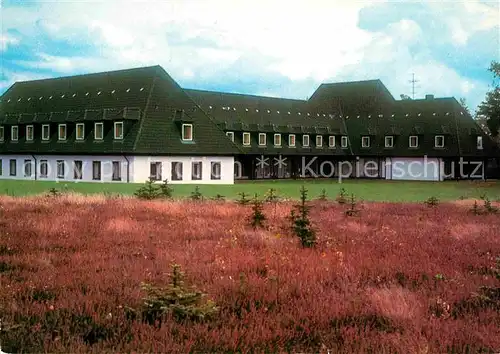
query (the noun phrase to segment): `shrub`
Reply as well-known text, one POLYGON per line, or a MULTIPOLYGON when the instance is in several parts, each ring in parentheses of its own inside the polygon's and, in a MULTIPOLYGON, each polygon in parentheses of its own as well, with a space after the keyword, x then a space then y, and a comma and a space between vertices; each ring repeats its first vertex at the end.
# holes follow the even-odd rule
POLYGON ((354 216, 358 215, 360 211, 357 207, 358 202, 356 200, 354 194, 351 194, 351 197, 349 203, 349 209, 348 209, 344 212, 346 216, 354 216))
POLYGON ((168 199, 172 198, 173 193, 173 189, 168 183, 168 179, 165 179, 161 185, 159 186, 160 190, 160 194, 162 198, 168 199))
POLYGON ((212 200, 219 201, 225 201, 225 196, 224 196, 220 194, 216 194, 216 196, 212 198, 212 200))
POLYGON ((160 192, 157 186, 155 185, 155 181, 153 177, 150 177, 145 183, 145 185, 139 188, 134 194, 137 198, 147 200, 152 200, 157 198, 160 196, 160 192))
POLYGON ((266 193, 264 199, 265 197, 265 201, 269 203, 277 203, 279 200, 280 199, 276 192, 277 191, 273 188, 270 188, 266 193))
POLYGON ((255 229, 258 227, 264 227, 263 223, 266 219, 265 215, 263 213, 263 204, 261 200, 259 200, 257 195, 256 193, 252 201, 252 213, 250 217, 250 222, 251 226, 255 229))
POLYGON ((51 188, 50 188, 47 194, 48 197, 57 197, 61 195, 61 192, 55 188, 53 187, 51 188))
POLYGON ((245 205, 249 204, 251 200, 247 198, 248 195, 246 193, 242 192, 240 194, 239 192, 240 199, 237 200, 237 203, 241 205, 245 205))
POLYGON ((191 194, 190 199, 194 201, 201 201, 203 200, 203 196, 199 189, 199 186, 196 186, 194 191, 191 194))
POLYGON ((328 200, 326 190, 324 189, 322 189, 320 195, 318 196, 318 200, 323 201, 324 201, 328 200))
POLYGON ((341 188, 339 193, 336 198, 336 201, 340 204, 345 204, 347 201, 346 197, 347 193, 348 192, 344 189, 346 188, 341 188))
POLYGON ((316 243, 316 235, 314 231, 311 226, 311 222, 309 218, 309 213, 310 207, 306 205, 307 199, 307 189, 302 185, 300 192, 301 195, 300 200, 300 204, 294 206, 294 210, 292 208, 290 217, 292 222, 292 229, 295 234, 300 240, 303 247, 314 247, 316 243))
POLYGON ((424 201, 424 205, 425 204, 429 207, 433 207, 438 205, 439 204, 439 200, 434 196, 431 196, 431 197, 424 201))

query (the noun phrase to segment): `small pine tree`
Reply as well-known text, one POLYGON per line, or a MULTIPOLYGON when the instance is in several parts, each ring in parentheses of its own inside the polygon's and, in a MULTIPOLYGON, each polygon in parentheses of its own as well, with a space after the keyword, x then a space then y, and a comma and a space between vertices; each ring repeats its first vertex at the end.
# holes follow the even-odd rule
POLYGON ((484 207, 487 213, 496 213, 498 210, 498 208, 494 207, 491 203, 491 202, 487 196, 482 197, 482 198, 484 202, 484 207))
POLYGON ((327 196, 326 189, 322 189, 320 195, 318 196, 318 200, 323 201, 324 201, 328 200, 327 196))
POLYGON ((346 210, 345 213, 346 216, 354 216, 359 214, 359 209, 357 209, 357 204, 358 204, 353 193, 351 196, 349 203, 349 209, 346 210))
POLYGON ((224 196, 220 194, 216 194, 216 196, 212 198, 213 200, 222 202, 225 201, 225 196, 224 196))
POLYGON ((240 195, 240 199, 237 200, 237 203, 241 205, 246 205, 250 203, 250 199, 247 198, 247 194, 243 192, 242 192, 238 194, 240 195))
POLYGON ((140 199, 151 200, 158 198, 160 194, 159 190, 155 184, 155 179, 151 177, 146 181, 144 186, 139 188, 134 194, 136 197, 140 199))
POLYGON ((194 191, 191 194, 190 200, 198 201, 203 200, 203 196, 199 189, 199 186, 196 186, 194 191))
POLYGON ((269 203, 275 203, 279 201, 279 197, 277 194, 275 189, 273 188, 271 188, 266 192, 265 197, 265 201, 269 203))
POLYGON ((57 189, 53 187, 54 188, 50 188, 48 192, 48 196, 51 197, 57 197, 61 195, 61 194, 57 189))
POLYGON ((165 179, 161 185, 159 186, 160 190, 160 194, 163 198, 167 199, 171 199, 173 194, 173 189, 168 183, 168 179, 165 179))
POLYGON ((263 213, 263 204, 261 200, 259 200, 257 195, 256 193, 252 201, 252 214, 250 217, 250 222, 251 226, 255 229, 258 227, 264 227, 263 223, 266 219, 265 215, 263 213))
POLYGON ((438 205, 439 204, 439 200, 434 196, 431 196, 431 197, 424 201, 424 205, 425 204, 429 207, 433 207, 438 205))
POLYGON ((300 199, 300 204, 294 206, 294 209, 291 210, 290 218, 292 222, 292 229, 295 234, 300 240, 303 247, 314 247, 316 243, 316 234, 311 226, 311 222, 309 216, 310 207, 306 205, 307 199, 307 190, 303 185, 300 191, 301 196, 300 199))
POLYGON ((339 204, 343 204, 347 203, 347 197, 346 199, 347 194, 347 190, 346 192, 345 188, 341 188, 339 193, 336 198, 336 200, 339 204))

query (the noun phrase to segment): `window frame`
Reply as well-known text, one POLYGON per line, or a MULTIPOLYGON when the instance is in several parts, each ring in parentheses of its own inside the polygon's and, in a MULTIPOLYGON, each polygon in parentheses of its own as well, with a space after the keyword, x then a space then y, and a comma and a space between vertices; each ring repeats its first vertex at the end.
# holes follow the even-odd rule
POLYGON ((14 141, 18 141, 19 139, 19 126, 17 125, 15 125, 11 127, 11 140, 14 141), (14 134, 14 130, 16 133, 17 134, 14 134), (15 139, 14 140, 14 135, 15 135, 15 139))
POLYGON ((342 136, 341 137, 341 147, 344 148, 348 148, 349 146, 349 141, 348 136, 344 136, 346 135, 342 136))
POLYGON ((434 139, 434 147, 437 148, 444 148, 445 144, 445 139, 444 135, 436 135, 434 139), (442 141, 442 144, 438 145, 438 141, 439 137, 442 141))
POLYGON ((42 141, 46 141, 50 140, 50 124, 42 124, 42 138, 41 136, 42 141), (45 129, 46 127, 47 136, 45 136, 45 129))
POLYGON ((33 141, 34 139, 34 125, 27 125, 26 128, 26 141, 33 141), (28 133, 30 129, 28 128, 31 128, 31 132, 31 136, 29 136, 30 134, 28 134, 28 133))
POLYGON ((336 146, 336 140, 334 135, 330 135, 329 137, 328 144, 330 148, 335 148, 336 146), (333 144, 332 142, 333 140, 333 144))
POLYGON ((112 161, 112 181, 121 181, 122 179, 121 162, 119 161, 112 161), (117 168, 114 167, 117 166, 117 168))
POLYGON ((222 162, 220 161, 211 161, 211 167, 210 174, 211 180, 221 180, 222 174, 222 162), (219 166, 219 174, 217 175, 213 173, 214 171, 214 166, 217 165, 219 166))
POLYGON ((258 144, 260 146, 266 146, 267 144, 267 134, 265 133, 259 133, 259 137, 258 144), (261 138, 263 137, 264 142, 262 144, 261 142, 261 138))
POLYGON ((203 162, 201 161, 192 161, 191 170, 191 180, 202 180, 203 176, 203 162), (196 175, 195 172, 195 166, 199 166, 199 175, 196 175))
POLYGON ((9 159, 9 176, 17 176, 17 160, 15 159, 9 159))
POLYGON ((94 160, 93 162, 92 160, 92 180, 102 180, 102 162, 98 160, 94 160), (98 166, 98 168, 95 167, 98 166), (97 175, 98 177, 95 176, 97 175), (97 174, 96 172, 97 170, 97 174))
POLYGON ((5 131, 4 126, 0 126, 0 142, 4 142, 5 140, 5 131))
POLYGON ((418 148, 419 144, 418 143, 418 136, 416 135, 413 135, 409 136, 409 148, 418 148), (415 138, 416 143, 413 147, 412 142, 412 138, 415 138))
POLYGON ((150 162, 150 178, 155 181, 161 181, 162 179, 162 163, 159 161, 152 161, 154 162, 150 162), (153 172, 153 166, 155 166, 155 174, 151 173, 153 172))
POLYGON ((304 134, 302 137, 302 146, 305 147, 309 147, 310 145, 310 138, 309 134, 304 134), (307 139, 307 144, 305 144, 305 140, 303 139, 307 139))
POLYGON ((183 179, 183 162, 181 161, 172 161, 171 164, 171 180, 174 181, 182 181, 183 179), (180 169, 180 175, 174 174, 175 170, 177 169, 174 167, 178 165, 181 166, 180 169))
POLYGON ((394 136, 390 135, 386 135, 388 136, 384 136, 384 147, 387 148, 393 148, 394 146, 394 136), (388 140, 389 138, 391 143, 392 144, 387 144, 388 140))
POLYGON ((94 140, 100 140, 98 141, 104 140, 104 123, 102 122, 96 122, 94 125, 94 140), (97 135, 97 128, 98 126, 101 127, 101 135, 99 138, 97 135))
POLYGON ((114 137, 114 140, 123 140, 124 136, 124 124, 121 120, 120 122, 114 122, 114 129, 113 133, 114 137), (119 136, 117 136, 117 127, 120 126, 121 126, 121 135, 119 136))
POLYGON ((289 147, 295 147, 296 145, 296 135, 294 134, 289 134, 288 139, 288 143, 289 147), (293 144, 291 144, 291 138, 293 138, 293 144))
POLYGON ((479 150, 483 150, 483 137, 481 136, 477 136, 476 141, 476 148, 479 150))
POLYGON ((316 142, 315 140, 316 146, 317 148, 322 147, 323 147, 323 136, 321 135, 316 135, 316 142), (318 138, 319 140, 319 145, 318 142, 318 138))
POLYGON ((64 124, 58 124, 58 140, 61 141, 66 141, 67 139, 67 124, 62 123, 64 124), (64 137, 61 136, 61 128, 64 128, 64 137))
POLYGON ((280 133, 275 133, 273 137, 273 140, 274 146, 281 146, 282 144, 282 138, 280 133), (276 144, 276 140, 278 137, 279 142, 277 143, 276 144))
POLYGON ((370 137, 368 136, 362 136, 361 143, 361 147, 364 148, 369 148, 370 146, 370 137), (367 144, 365 143, 367 140, 367 144))
POLYGON ((40 165, 39 163, 40 168, 40 172, 39 177, 42 178, 47 178, 48 176, 48 160, 47 160, 43 159, 45 160, 40 160, 40 165))
POLYGON ((63 160, 57 160, 56 162, 57 174, 57 178, 60 179, 64 179, 65 177, 65 161, 63 160))
POLYGON ((193 129, 193 124, 184 123, 186 124, 182 124, 182 140, 185 141, 193 141, 194 132, 193 129), (186 128, 190 128, 190 137, 186 138, 186 128))
POLYGON ((250 132, 243 132, 242 135, 242 145, 245 146, 250 146, 251 144, 251 136, 250 132), (248 143, 245 143, 245 137, 248 137, 248 143))
POLYGON ((77 123, 75 127, 75 140, 80 141, 84 140, 85 138, 85 124, 83 123, 77 123), (82 129, 82 134, 80 138, 78 135, 78 130, 80 126, 82 129))
POLYGON ((232 142, 234 142, 234 132, 230 131, 228 131, 227 133, 226 131, 226 136, 229 137, 232 142))
POLYGON ((33 173, 32 168, 32 160, 30 159, 26 159, 24 160, 23 169, 24 177, 32 177, 33 173), (28 172, 30 173, 27 173, 28 172))
POLYGON ((83 161, 81 160, 74 160, 73 163, 73 179, 76 180, 82 180, 83 178, 83 161), (78 164, 80 168, 78 170, 77 168, 78 164))

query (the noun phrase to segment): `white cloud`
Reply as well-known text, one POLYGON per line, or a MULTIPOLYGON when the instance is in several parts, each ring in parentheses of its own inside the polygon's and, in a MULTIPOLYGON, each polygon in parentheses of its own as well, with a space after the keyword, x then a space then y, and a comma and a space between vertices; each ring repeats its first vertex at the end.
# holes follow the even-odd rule
POLYGON ((5 34, 0 34, 0 52, 5 51, 7 50, 9 46, 15 45, 19 44, 20 41, 16 38, 12 36, 9 36, 5 34))

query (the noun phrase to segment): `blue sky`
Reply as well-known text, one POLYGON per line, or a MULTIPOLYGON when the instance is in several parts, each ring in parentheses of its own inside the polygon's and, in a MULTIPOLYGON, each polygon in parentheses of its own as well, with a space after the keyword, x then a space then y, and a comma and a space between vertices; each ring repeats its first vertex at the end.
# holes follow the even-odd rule
POLYGON ((497 1, 396 1, 310 0, 306 1, 258 0, 249 1, 209 0, 154 0, 50 1, 0 0, 2 27, 0 38, 1 69, 0 76, 0 94, 17 81, 161 64, 182 87, 306 99, 323 82, 380 79, 397 99, 402 94, 412 95, 412 72, 418 81, 416 85, 416 99, 429 93, 441 96, 464 97, 473 111, 482 100, 493 79, 487 68, 492 60, 500 60, 500 9, 497 1))

